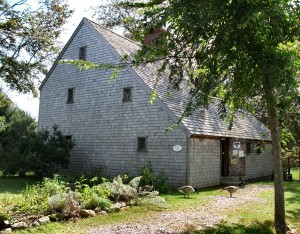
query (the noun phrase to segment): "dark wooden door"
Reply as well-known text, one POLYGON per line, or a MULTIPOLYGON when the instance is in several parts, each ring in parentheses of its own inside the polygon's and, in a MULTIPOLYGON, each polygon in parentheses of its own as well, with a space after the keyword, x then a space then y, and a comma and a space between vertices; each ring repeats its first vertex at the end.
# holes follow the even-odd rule
POLYGON ((227 138, 223 138, 225 139, 221 139, 221 176, 229 176, 229 139, 227 138))

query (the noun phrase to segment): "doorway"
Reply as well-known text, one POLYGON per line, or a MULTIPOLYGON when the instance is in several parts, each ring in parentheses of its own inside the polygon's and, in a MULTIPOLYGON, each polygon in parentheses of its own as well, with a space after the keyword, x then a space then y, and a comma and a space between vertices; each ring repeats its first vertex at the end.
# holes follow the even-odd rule
POLYGON ((229 176, 229 138, 222 138, 221 141, 221 176, 224 177, 229 176))

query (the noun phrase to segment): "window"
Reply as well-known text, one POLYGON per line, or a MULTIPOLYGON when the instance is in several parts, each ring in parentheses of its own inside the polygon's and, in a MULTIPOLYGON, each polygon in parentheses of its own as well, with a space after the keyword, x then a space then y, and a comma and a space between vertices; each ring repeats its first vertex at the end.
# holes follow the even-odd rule
POLYGON ((128 88, 123 88, 123 102, 128 102, 132 101, 132 88, 130 87, 126 87, 128 88))
POLYGON ((86 46, 84 47, 80 47, 79 50, 79 59, 82 60, 86 60, 86 46))
POLYGON ((247 142, 246 145, 246 153, 249 154, 254 152, 254 144, 249 142, 247 142))
POLYGON ((69 88, 68 90, 67 103, 74 103, 74 96, 75 88, 69 88))
POLYGON ((138 141, 137 150, 138 151, 144 152, 147 151, 147 137, 138 137, 138 141))

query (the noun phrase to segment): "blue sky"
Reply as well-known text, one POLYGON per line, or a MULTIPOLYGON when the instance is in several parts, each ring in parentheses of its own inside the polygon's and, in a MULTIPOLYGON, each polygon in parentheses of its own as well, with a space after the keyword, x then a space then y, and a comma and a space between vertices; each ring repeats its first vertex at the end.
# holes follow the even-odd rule
MULTIPOLYGON (((67 23, 64 28, 65 28, 61 36, 60 40, 64 46, 71 36, 73 32, 80 22, 83 17, 87 17, 87 18, 91 19, 92 15, 90 8, 92 6, 98 5, 103 3, 107 0, 86 0, 82 1, 78 0, 69 0, 70 9, 74 9, 74 13, 67 23)), ((34 118, 38 119, 39 99, 37 98, 33 98, 31 94, 24 95, 19 93, 6 90, 6 92, 10 98, 14 101, 17 106, 30 114, 34 118)), ((27 2, 37 2, 35 0, 31 0, 27 2)), ((14 0, 9 2, 15 2, 14 0)))

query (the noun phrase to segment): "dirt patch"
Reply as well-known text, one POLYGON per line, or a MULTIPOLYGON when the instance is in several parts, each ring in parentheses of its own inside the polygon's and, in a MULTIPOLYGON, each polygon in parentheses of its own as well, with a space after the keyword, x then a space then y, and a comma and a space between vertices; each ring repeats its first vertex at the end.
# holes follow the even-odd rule
POLYGON ((233 197, 227 196, 213 196, 209 197, 210 201, 207 205, 199 207, 194 207, 192 211, 166 211, 158 213, 150 218, 144 219, 140 218, 134 222, 119 224, 105 225, 92 229, 87 232, 89 234, 161 234, 178 234, 188 230, 203 229, 203 228, 212 227, 217 224, 226 219, 224 212, 229 209, 233 210, 241 204, 246 204, 252 202, 266 203, 266 200, 257 197, 261 192, 273 190, 273 186, 255 185, 248 185, 246 188, 235 193, 233 197))

